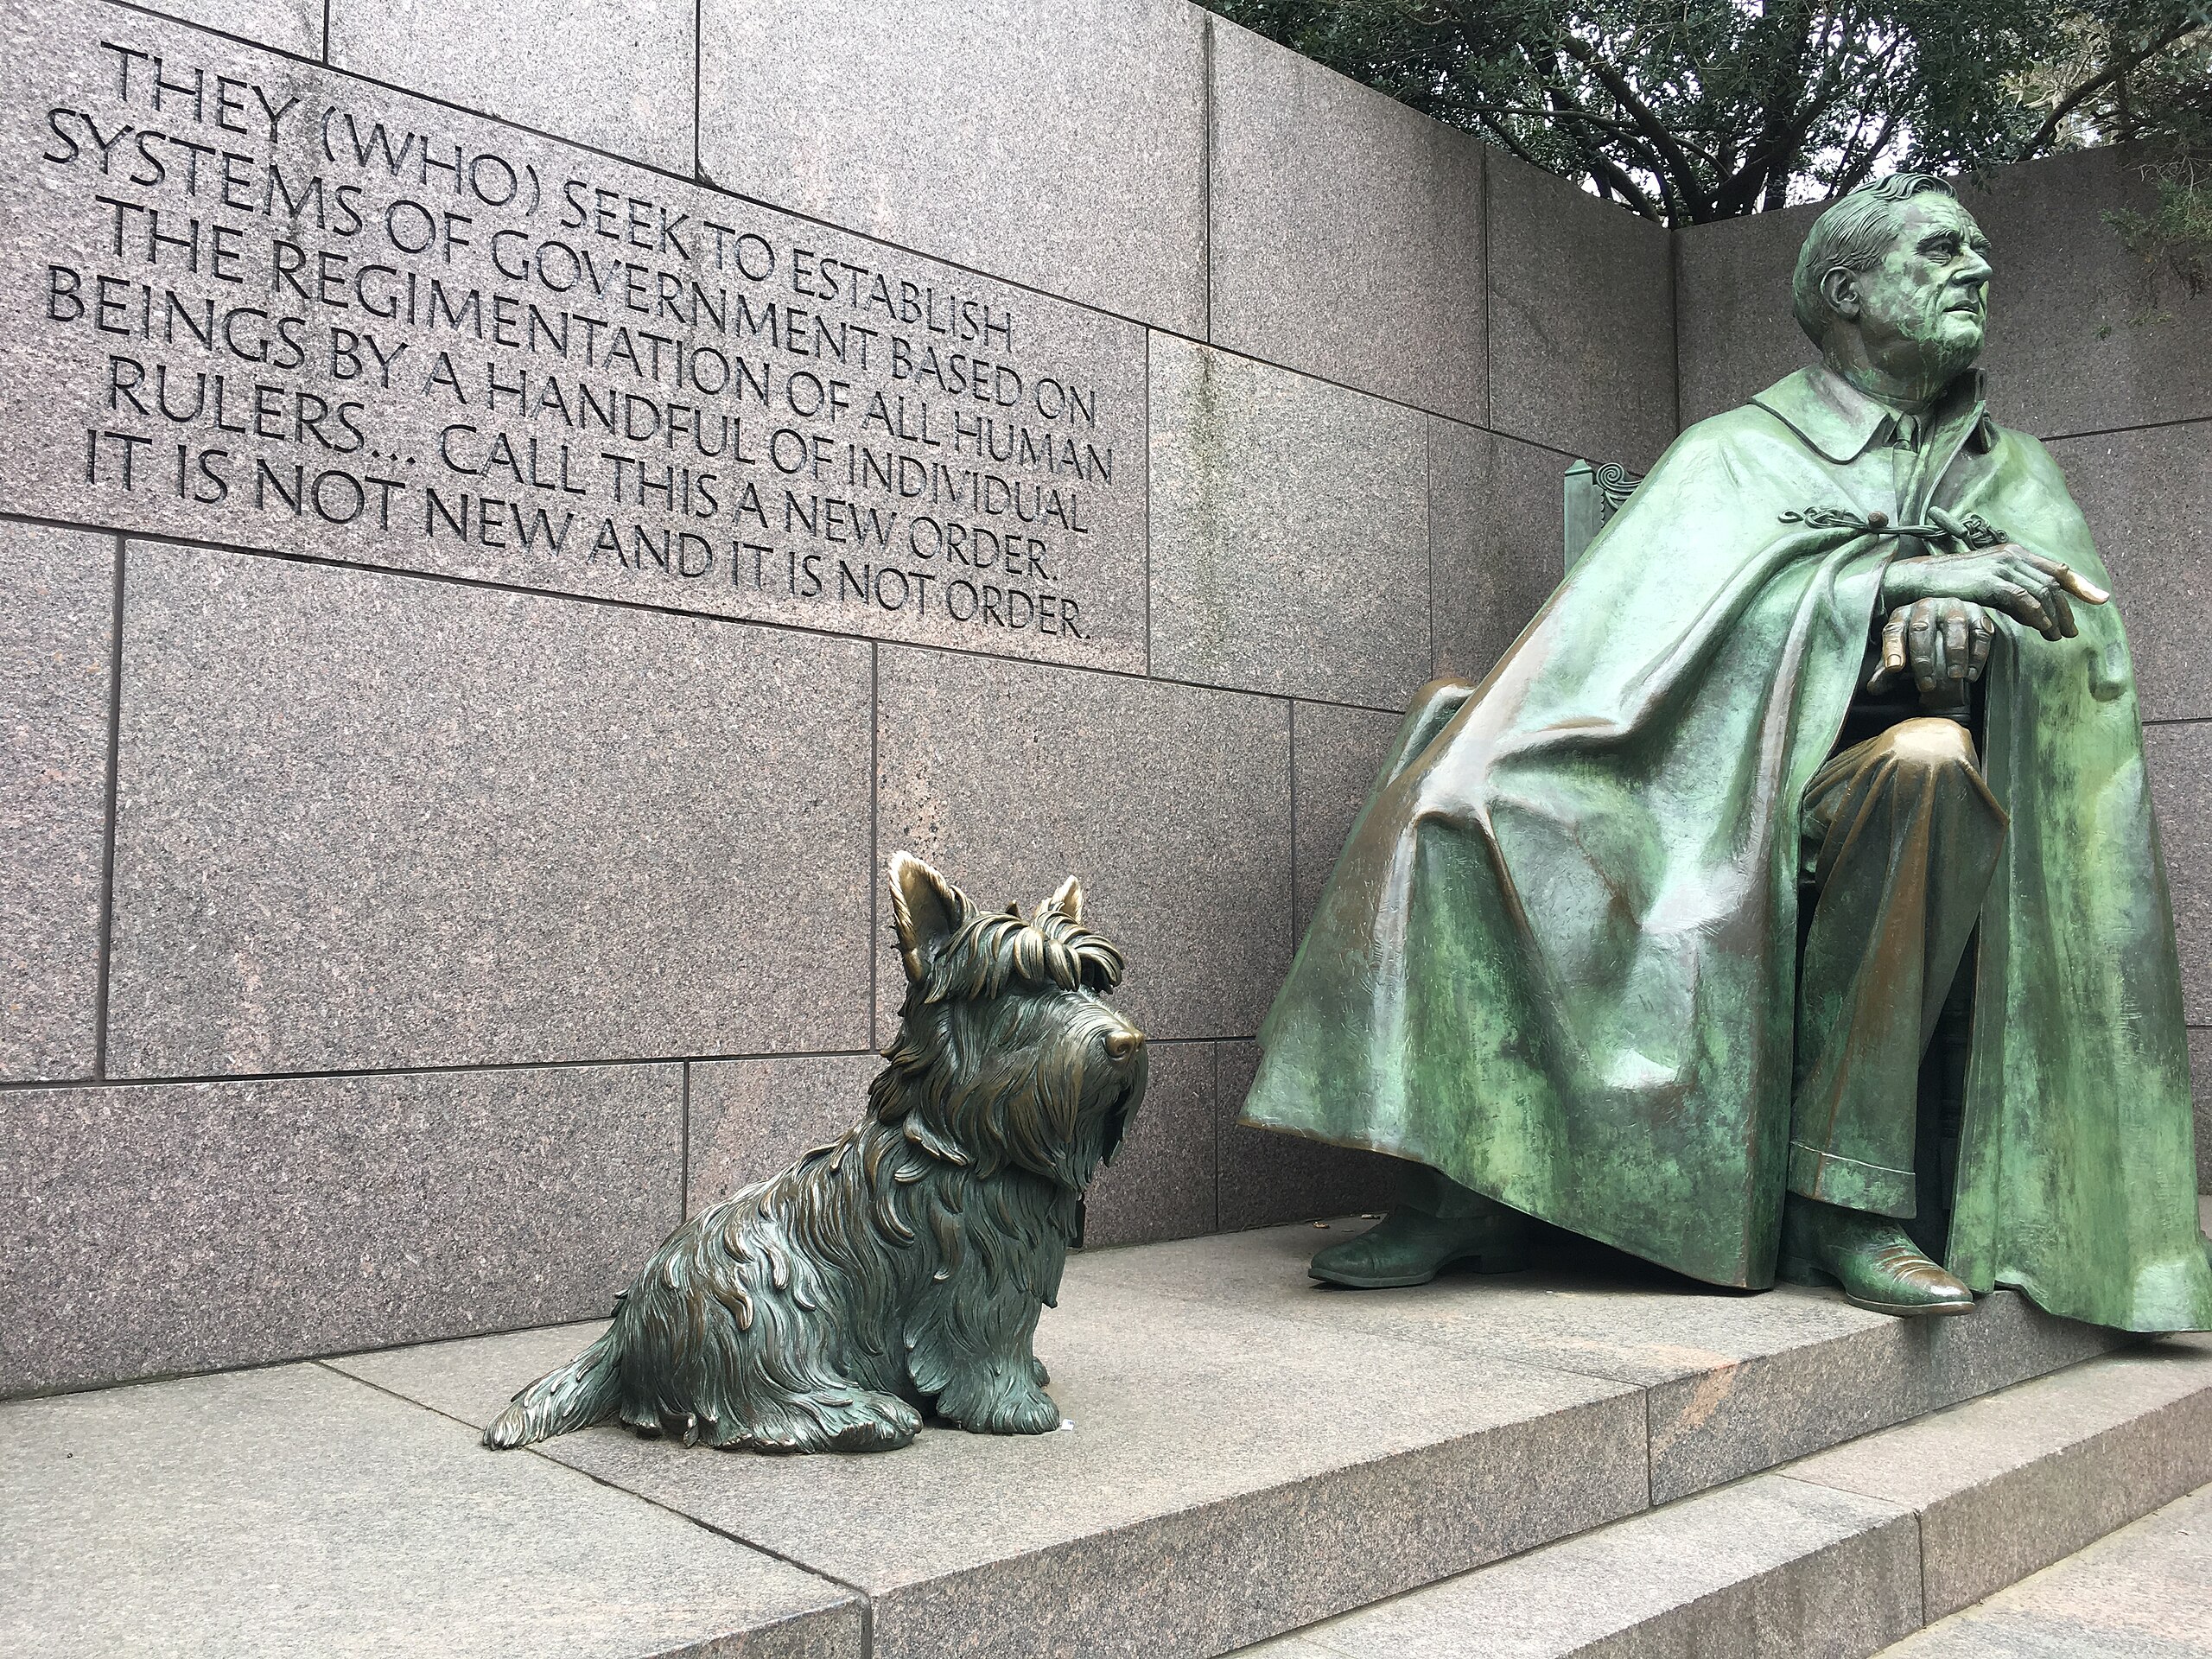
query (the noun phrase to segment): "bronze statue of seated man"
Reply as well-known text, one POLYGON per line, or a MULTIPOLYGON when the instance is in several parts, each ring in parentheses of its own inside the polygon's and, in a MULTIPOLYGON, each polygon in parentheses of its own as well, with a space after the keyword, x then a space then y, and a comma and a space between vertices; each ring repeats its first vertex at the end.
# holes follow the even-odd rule
POLYGON ((1314 1276, 1355 1287, 1420 1283, 1454 1261, 1497 1271, 1524 1262, 1530 1216, 1720 1286, 1834 1281, 1859 1305, 1896 1314, 1955 1314, 2001 1283, 2062 1315, 2139 1332, 2212 1327, 2212 1277, 2199 1231, 2179 965, 2147 787, 2130 658, 2087 527, 2044 447, 1988 417, 1978 372, 1992 268, 1982 233, 1942 180, 1907 173, 1839 200, 1812 227, 1796 264, 1794 309, 1822 360, 1681 435, 1482 684, 1433 683, 1416 698, 1265 1026, 1246 1122, 1409 1160, 1406 1198, 1377 1227, 1314 1257, 1314 1276))

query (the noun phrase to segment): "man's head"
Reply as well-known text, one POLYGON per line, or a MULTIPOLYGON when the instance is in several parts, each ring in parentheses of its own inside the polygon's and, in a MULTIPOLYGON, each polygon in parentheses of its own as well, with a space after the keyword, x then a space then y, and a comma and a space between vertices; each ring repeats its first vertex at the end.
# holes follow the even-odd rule
POLYGON ((1982 346, 1990 274, 1986 240, 1946 182, 1928 174, 1898 174, 1843 198, 1819 216, 1801 250, 1792 284, 1796 316, 1830 363, 1844 369, 1862 366, 1910 396, 1930 396, 1971 365, 1982 346))

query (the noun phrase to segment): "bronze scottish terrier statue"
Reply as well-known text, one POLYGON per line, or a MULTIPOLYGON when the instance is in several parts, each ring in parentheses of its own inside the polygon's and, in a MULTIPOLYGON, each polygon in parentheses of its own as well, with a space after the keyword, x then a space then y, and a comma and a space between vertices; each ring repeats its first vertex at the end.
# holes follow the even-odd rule
POLYGON ((696 1445, 782 1452, 891 1449, 911 1443, 927 1410, 971 1432, 1039 1434, 1061 1425, 1031 1346, 1041 1307, 1055 1303, 1066 1251, 1079 1240, 1083 1192, 1121 1146, 1146 1084, 1144 1036, 1104 1000, 1124 969, 1119 950, 1081 925, 1082 892, 1072 876, 1026 920, 1016 907, 985 916, 928 865, 901 852, 890 864, 896 934, 907 982, 899 1030, 859 1126, 771 1179, 749 1185, 677 1228, 616 1303, 610 1329, 573 1361, 524 1389, 484 1434, 486 1446, 507 1449, 609 1421, 696 1445))

